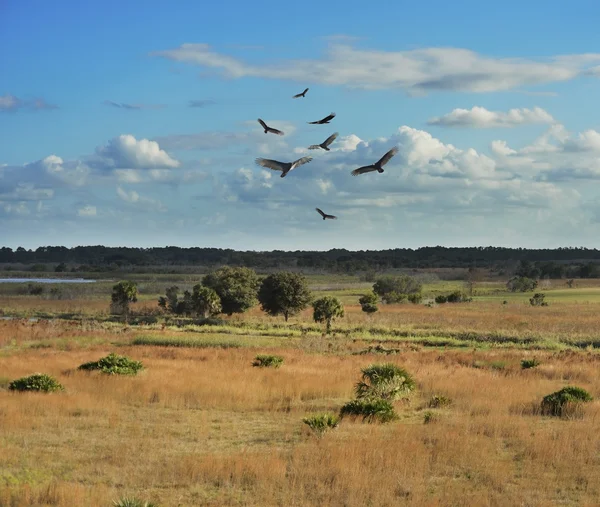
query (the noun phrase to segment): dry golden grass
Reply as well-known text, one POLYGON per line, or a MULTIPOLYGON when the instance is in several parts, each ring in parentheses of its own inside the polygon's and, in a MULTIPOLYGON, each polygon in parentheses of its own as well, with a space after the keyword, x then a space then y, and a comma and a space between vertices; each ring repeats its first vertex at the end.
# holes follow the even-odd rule
MULTIPOLYGON (((600 403, 586 405, 582 418, 559 420, 539 417, 530 407, 568 382, 589 390, 596 397, 600 395, 599 356, 590 352, 535 352, 542 365, 532 370, 520 370, 520 360, 534 353, 508 350, 482 351, 440 351, 407 346, 398 356, 315 355, 293 348, 268 349, 286 359, 280 370, 252 368, 251 363, 257 349, 197 349, 121 346, 118 352, 143 361, 147 369, 135 377, 111 377, 73 370, 116 349, 103 344, 69 350, 47 349, 16 349, 0 358, 0 376, 11 379, 39 371, 55 375, 67 390, 60 394, 17 394, 0 389, 0 506, 108 506, 112 500, 127 494, 159 502, 162 506, 227 505, 344 505, 348 506, 443 505, 595 505, 600 495, 600 403), (397 404, 400 421, 386 425, 369 425, 343 420, 339 428, 318 441, 300 421, 309 412, 336 411, 351 398, 361 368, 373 362, 391 361, 409 369, 418 381, 419 390, 408 405, 397 404), (427 402, 434 393, 451 397, 454 403, 449 408, 435 410, 437 422, 423 425, 427 402)), ((12 330, 24 339, 32 329, 12 330)), ((48 323, 45 332, 50 340, 53 331, 48 323)))

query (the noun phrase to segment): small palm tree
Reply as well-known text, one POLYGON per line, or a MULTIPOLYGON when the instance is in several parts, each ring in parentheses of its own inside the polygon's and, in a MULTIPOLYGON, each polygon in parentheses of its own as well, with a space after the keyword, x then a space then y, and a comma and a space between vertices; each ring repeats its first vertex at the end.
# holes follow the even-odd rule
POLYGON ((407 371, 391 363, 384 364, 375 364, 362 369, 362 379, 356 384, 355 391, 357 398, 380 398, 386 400, 395 400, 407 396, 416 386, 414 379, 407 371))

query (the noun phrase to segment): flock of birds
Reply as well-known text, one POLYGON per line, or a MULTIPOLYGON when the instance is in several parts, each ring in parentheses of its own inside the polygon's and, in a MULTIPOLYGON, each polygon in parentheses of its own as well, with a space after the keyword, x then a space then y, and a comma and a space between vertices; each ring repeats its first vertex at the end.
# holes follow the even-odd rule
MULTIPOLYGON (((257 165, 276 171, 280 171, 283 179, 289 172, 302 165, 310 162, 313 157, 306 156, 292 162, 283 162, 275 160, 262 158, 256 158, 257 165)), ((384 172, 383 166, 398 152, 398 148, 394 147, 373 164, 360 167, 350 172, 354 176, 376 171, 380 174, 384 172)), ((339 135, 337 131, 321 143, 309 146, 308 149, 322 149, 326 151, 330 151, 329 147, 339 135)), ((285 134, 282 131, 268 126, 260 117, 258 121, 264 130, 265 135, 270 133, 281 136, 285 134)), ((319 121, 306 122, 309 124, 329 124, 332 119, 337 115, 333 112, 319 121)), ((323 220, 330 219, 337 219, 337 216, 324 213, 321 209, 315 208, 318 213, 322 216, 323 220)), ((303 92, 296 94, 292 98, 306 97, 306 93, 310 88, 306 88, 303 92)))

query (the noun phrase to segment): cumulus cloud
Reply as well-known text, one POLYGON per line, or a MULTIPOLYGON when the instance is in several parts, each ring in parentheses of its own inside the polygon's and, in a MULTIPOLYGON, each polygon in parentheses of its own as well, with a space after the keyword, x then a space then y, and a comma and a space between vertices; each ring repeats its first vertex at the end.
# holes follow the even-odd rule
POLYGON ((366 89, 402 89, 419 94, 437 91, 488 92, 512 89, 523 86, 571 80, 581 75, 593 74, 600 60, 600 54, 579 54, 538 59, 489 57, 467 49, 446 47, 426 48, 403 51, 388 51, 356 49, 353 45, 333 42, 329 45, 326 53, 321 59, 296 59, 268 64, 252 64, 215 51, 208 44, 196 43, 186 43, 176 48, 152 52, 151 55, 196 65, 212 70, 227 78, 257 77, 327 85, 338 85, 366 89))
POLYGON ((163 212, 167 211, 167 207, 159 200, 152 199, 141 195, 135 191, 128 192, 118 185, 116 192, 119 198, 133 207, 143 211, 154 211, 163 212))
POLYGON ((0 96, 0 112, 14 112, 22 109, 37 110, 45 110, 56 109, 58 106, 46 102, 43 98, 25 99, 21 99, 11 94, 0 96))
POLYGON ((140 104, 122 103, 109 100, 104 100, 103 104, 111 107, 128 110, 154 109, 160 109, 166 107, 165 105, 157 104, 140 104))
POLYGON ((513 127, 521 125, 541 123, 549 124, 554 123, 553 117, 543 109, 538 107, 531 109, 524 108, 520 109, 511 109, 507 112, 495 111, 490 111, 483 107, 475 106, 470 109, 471 110, 458 108, 443 116, 430 119, 427 124, 431 125, 449 127, 467 127, 484 128, 507 127, 513 127))
POLYGON ((94 162, 95 167, 106 170, 123 169, 149 169, 172 168, 179 167, 180 162, 172 158, 161 148, 157 142, 146 139, 137 140, 134 136, 125 134, 111 139, 107 144, 96 149, 96 154, 98 158, 94 162))

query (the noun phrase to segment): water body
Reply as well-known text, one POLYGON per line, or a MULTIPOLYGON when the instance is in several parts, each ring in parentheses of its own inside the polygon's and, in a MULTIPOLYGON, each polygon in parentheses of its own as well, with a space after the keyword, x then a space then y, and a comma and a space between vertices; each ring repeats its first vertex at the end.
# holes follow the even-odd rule
POLYGON ((95 283, 97 280, 79 278, 75 279, 49 278, 0 278, 0 283, 29 283, 27 282, 36 283, 95 283))

